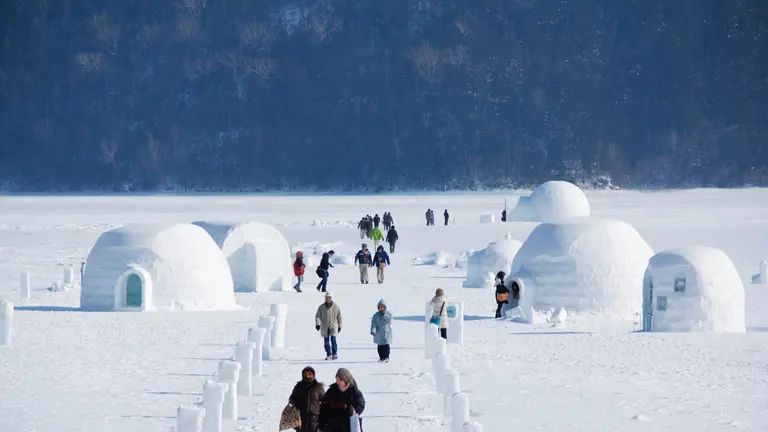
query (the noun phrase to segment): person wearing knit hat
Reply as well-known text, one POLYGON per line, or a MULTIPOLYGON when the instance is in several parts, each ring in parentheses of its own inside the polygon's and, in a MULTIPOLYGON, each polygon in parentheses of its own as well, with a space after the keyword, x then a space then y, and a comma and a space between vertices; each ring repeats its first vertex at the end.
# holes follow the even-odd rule
POLYGON ((377 305, 378 311, 371 317, 371 334, 374 339, 374 343, 377 344, 377 349, 379 357, 379 362, 388 362, 390 354, 390 346, 392 338, 392 327, 391 329, 392 314, 387 309, 386 301, 382 298, 377 305))
POLYGON ((447 339, 448 320, 446 308, 447 303, 445 297, 445 291, 441 288, 437 288, 434 296, 431 301, 432 311, 432 315, 430 322, 437 324, 439 329, 439 333, 442 338, 447 339))
MULTIPOLYGON (((319 431, 326 432, 350 432, 351 428, 350 418, 356 414, 359 416, 363 413, 366 403, 365 399, 356 382, 351 372, 344 368, 339 368, 335 376, 336 380, 334 384, 330 385, 322 400, 319 419, 319 431)), ((362 418, 360 418, 360 425, 362 430, 362 418)))
POLYGON ((324 385, 316 380, 316 374, 314 368, 307 366, 302 371, 302 380, 297 382, 289 398, 289 403, 298 409, 300 413, 301 423, 301 427, 294 430, 297 432, 313 432, 317 431, 321 404, 325 392, 324 385))
POLYGON ((316 324, 316 330, 321 332, 324 342, 324 346, 326 354, 326 360, 338 359, 337 350, 338 350, 336 337, 340 333, 342 326, 342 317, 339 306, 333 300, 333 295, 328 291, 325 295, 325 302, 318 307, 315 318, 316 324))

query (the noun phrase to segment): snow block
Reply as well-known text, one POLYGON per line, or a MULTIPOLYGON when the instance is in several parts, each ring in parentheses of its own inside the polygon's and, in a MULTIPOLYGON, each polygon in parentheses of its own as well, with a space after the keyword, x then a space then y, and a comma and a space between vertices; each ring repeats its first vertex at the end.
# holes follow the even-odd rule
POLYGON ((461 391, 460 384, 460 376, 458 371, 454 370, 448 370, 445 375, 443 399, 444 416, 447 418, 451 418, 452 413, 451 400, 453 396, 461 391))
POLYGON ((760 270, 759 275, 760 273, 760 283, 763 284, 768 284, 768 261, 762 261, 760 264, 760 270))
POLYGON ((238 394, 245 396, 252 396, 252 375, 253 365, 254 349, 256 344, 247 342, 238 342, 236 345, 236 351, 235 360, 241 365, 240 370, 243 371, 239 376, 238 383, 238 394))
POLYGON ((285 337, 287 326, 288 304, 272 304, 270 307, 270 316, 275 317, 275 322, 272 328, 270 339, 271 348, 280 349, 284 348, 285 344, 285 337))
POLYGON ((460 392, 453 395, 451 399, 451 409, 452 413, 451 418, 451 432, 463 432, 464 423, 469 423, 471 419, 470 416, 470 404, 469 395, 464 392, 460 392))
POLYGON ((31 283, 30 282, 31 277, 29 272, 23 271, 20 276, 20 298, 23 300, 28 300, 30 297, 31 288, 30 290, 31 283))
POLYGON ((254 347, 253 352, 252 375, 262 377, 263 365, 263 344, 266 331, 264 328, 249 328, 247 339, 254 347))
POLYGON ((185 406, 181 406, 177 408, 177 421, 176 432, 203 432, 203 424, 204 408, 185 406))
POLYGON ((447 343, 463 344, 464 322, 464 303, 459 301, 446 301, 446 311, 447 311, 449 327, 447 333, 447 343))
POLYGON ((6 301, 0 301, 0 346, 7 346, 11 344, 12 328, 12 323, 14 308, 14 304, 6 301))
POLYGON ((439 394, 445 394, 445 384, 444 382, 446 373, 450 370, 450 360, 447 353, 438 353, 435 357, 433 364, 433 374, 435 381, 436 389, 439 394))
POLYGON ((475 421, 471 421, 464 424, 463 429, 464 432, 482 432, 483 430, 482 425, 478 423, 475 421))
POLYGON ((219 383, 209 380, 203 385, 203 407, 205 411, 204 416, 204 428, 205 432, 222 432, 223 408, 224 399, 229 387, 228 383, 219 383))
POLYGON ((228 420, 237 420, 238 416, 238 391, 239 372, 241 367, 240 363, 229 360, 219 362, 218 375, 218 381, 222 383, 226 383, 228 387, 224 397, 222 413, 222 418, 228 420))
POLYGON ((262 354, 263 360, 270 361, 272 356, 272 352, 271 348, 272 346, 271 339, 272 329, 275 324, 275 316, 261 316, 259 319, 259 326, 265 330, 264 334, 264 338, 262 346, 262 354))
POLYGON ((495 275, 500 271, 507 273, 511 267, 515 256, 522 246, 521 242, 512 238, 510 233, 506 233, 504 239, 490 243, 486 248, 470 254, 467 260, 467 274, 466 278, 462 284, 463 288, 486 288, 495 286, 495 275), (488 273, 492 273, 489 279, 488 273))
POLYGON ((480 223, 485 224, 490 224, 495 223, 495 215, 490 213, 485 213, 480 215, 480 223))
POLYGON ((68 267, 64 269, 63 282, 63 284, 70 287, 74 286, 74 270, 72 267, 68 267))

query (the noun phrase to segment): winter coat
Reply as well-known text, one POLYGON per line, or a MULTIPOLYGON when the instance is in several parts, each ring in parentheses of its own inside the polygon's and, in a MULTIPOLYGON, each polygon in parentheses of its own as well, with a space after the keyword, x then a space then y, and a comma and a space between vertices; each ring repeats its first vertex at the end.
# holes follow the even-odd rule
POLYGON ((386 237, 386 242, 391 243, 395 243, 399 238, 399 236, 396 230, 397 229, 391 229, 388 233, 386 237))
POLYGON ((373 265, 376 267, 380 267, 384 262, 386 265, 390 265, 390 260, 388 254, 384 251, 382 247, 380 246, 375 255, 373 259, 373 265))
POLYGON ((508 297, 506 301, 499 301, 498 299, 500 294, 509 294, 512 292, 503 284, 505 283, 501 282, 496 285, 495 295, 496 293, 496 301, 499 303, 505 303, 509 300, 511 300, 511 295, 508 295, 508 297))
POLYGON ((431 301, 433 311, 432 313, 432 317, 440 316, 440 322, 438 326, 441 329, 448 329, 448 324, 447 309, 448 305, 446 300, 444 296, 439 297, 435 296, 431 301), (442 314, 440 312, 442 307, 442 314))
POLYGON ((320 430, 324 432, 350 432, 350 418, 355 411, 358 414, 362 414, 365 408, 366 402, 363 395, 358 388, 355 381, 345 391, 341 391, 336 383, 332 384, 328 389, 323 398, 321 405, 319 420, 320 430))
POLYGON ((294 275, 298 277, 304 275, 305 271, 305 265, 302 257, 297 257, 293 265, 294 275))
POLYGON ((329 306, 326 302, 319 306, 317 310, 315 319, 317 324, 322 328, 320 330, 323 337, 333 336, 337 336, 342 325, 342 315, 338 306, 334 301, 329 306))
POLYGON ((380 224, 381 220, 381 218, 377 215, 376 215, 373 220, 374 223, 377 227, 380 224))
MULTIPOLYGON (((392 343, 392 329, 391 327, 392 315, 386 308, 384 312, 378 311, 371 317, 371 331, 374 335, 374 343, 378 345, 388 345, 392 343)), ((378 304, 386 306, 385 302, 382 299, 378 304)))
POLYGON ((333 267, 333 266, 330 262, 330 257, 329 253, 325 252, 327 253, 323 253, 319 267, 320 268, 326 271, 328 271, 329 267, 333 267))
POLYGON ((322 399, 325 394, 325 390, 323 384, 314 379, 311 381, 300 380, 295 386, 289 398, 289 402, 300 411, 302 426, 299 430, 301 432, 316 432, 318 427, 318 421, 322 399))
POLYGON ((355 257, 355 264, 365 264, 372 265, 372 257, 370 252, 361 250, 359 251, 358 251, 355 257))
POLYGON ((382 232, 380 228, 376 227, 377 228, 374 228, 371 234, 372 239, 375 240, 382 240, 384 237, 382 232))

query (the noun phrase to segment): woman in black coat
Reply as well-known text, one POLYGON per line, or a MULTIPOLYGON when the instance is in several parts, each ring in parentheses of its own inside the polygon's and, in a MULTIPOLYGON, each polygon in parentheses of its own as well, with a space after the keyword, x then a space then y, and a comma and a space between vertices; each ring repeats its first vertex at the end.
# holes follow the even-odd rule
POLYGON ((496 274, 496 286, 495 295, 497 304, 497 308, 495 318, 501 318, 502 314, 502 308, 505 303, 507 303, 510 291, 505 285, 504 279, 505 275, 505 272, 501 271, 496 274))
POLYGON ((336 374, 336 383, 331 385, 322 400, 319 419, 319 431, 324 432, 350 432, 350 419, 356 412, 359 416, 365 410, 365 400, 363 395, 358 388, 356 383, 351 373, 346 368, 340 368, 336 374))
POLYGON ((308 366, 302 370, 302 380, 296 383, 288 402, 299 410, 302 424, 300 429, 294 429, 298 432, 316 432, 318 429, 318 420, 320 412, 321 401, 325 393, 324 385, 316 380, 315 375, 315 371, 312 367, 308 366))

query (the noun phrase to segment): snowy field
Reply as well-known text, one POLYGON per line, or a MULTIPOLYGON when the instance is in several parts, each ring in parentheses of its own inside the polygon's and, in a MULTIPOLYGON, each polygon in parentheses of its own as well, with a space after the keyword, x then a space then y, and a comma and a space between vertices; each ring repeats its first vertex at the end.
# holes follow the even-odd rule
MULTIPOLYGON (((17 302, 12 346, 0 349, 0 432, 143 431, 169 432, 174 427, 176 407, 201 401, 202 383, 213 375, 220 360, 234 355, 234 346, 274 301, 290 305, 286 348, 265 365, 265 376, 255 384, 255 396, 241 399, 238 431, 275 431, 281 411, 304 365, 315 365, 319 379, 329 385, 338 366, 351 369, 368 401, 363 424, 367 432, 448 431, 448 423, 437 414, 438 400, 423 352, 423 310, 437 287, 445 288, 448 297, 465 301, 466 326, 464 347, 449 346, 453 365, 460 371, 463 388, 471 393, 472 415, 489 432, 518 431, 768 431, 768 288, 747 284, 747 334, 632 333, 635 322, 568 321, 563 329, 493 320, 495 305, 492 291, 460 288, 466 271, 438 265, 414 265, 412 259, 443 251, 451 264, 467 249, 482 249, 508 232, 523 242, 535 223, 479 224, 480 213, 502 211, 504 194, 439 194, 384 196, 262 196, 0 197, 0 299, 19 299, 19 273, 26 270, 32 273, 32 299, 17 302), (79 311, 79 291, 53 292, 47 290, 69 264, 78 269, 100 233, 127 222, 190 222, 196 220, 258 220, 276 225, 290 242, 308 253, 327 244, 350 260, 360 244, 356 223, 363 214, 390 211, 401 236, 384 284, 359 285, 356 266, 332 268, 329 287, 344 314, 338 361, 325 361, 321 338, 314 329, 314 312, 323 299, 314 289, 317 280, 310 266, 303 293, 236 294, 238 303, 253 308, 237 312, 112 313, 79 311), (382 297, 395 317, 392 362, 379 365, 369 332, 369 321, 382 297), (435 209, 437 226, 425 227, 425 208, 435 209), (449 227, 440 226, 445 207, 454 219, 449 227)), ((593 215, 619 218, 632 224, 656 252, 689 244, 719 247, 730 256, 746 284, 768 254, 768 190, 764 189, 655 192, 588 192, 593 215)))

